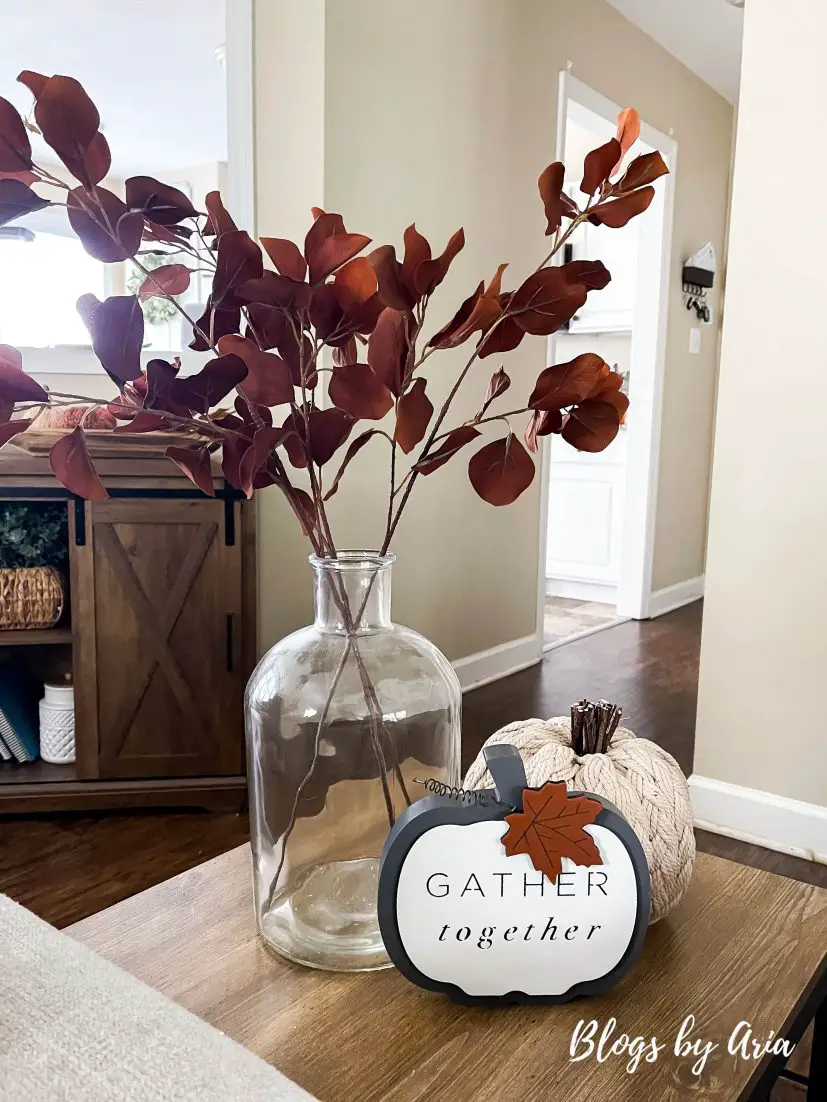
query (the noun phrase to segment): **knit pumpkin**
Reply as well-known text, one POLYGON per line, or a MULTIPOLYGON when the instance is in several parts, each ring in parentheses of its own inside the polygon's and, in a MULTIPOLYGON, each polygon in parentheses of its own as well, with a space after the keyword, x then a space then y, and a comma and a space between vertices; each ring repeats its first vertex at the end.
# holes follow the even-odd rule
MULTIPOLYGON (((579 756, 571 746, 571 725, 568 719, 560 717, 547 720, 529 719, 507 725, 489 738, 485 745, 511 743, 519 749, 524 762, 529 786, 539 787, 548 780, 565 781, 569 790, 589 791, 604 797, 616 806, 635 831, 642 844, 650 870, 652 897, 651 923, 657 922, 673 909, 685 892, 691 878, 695 854, 693 819, 687 782, 675 759, 655 743, 635 736, 630 730, 618 727, 606 752, 579 756)), ((466 789, 493 787, 481 752, 472 764, 463 782, 466 789)))

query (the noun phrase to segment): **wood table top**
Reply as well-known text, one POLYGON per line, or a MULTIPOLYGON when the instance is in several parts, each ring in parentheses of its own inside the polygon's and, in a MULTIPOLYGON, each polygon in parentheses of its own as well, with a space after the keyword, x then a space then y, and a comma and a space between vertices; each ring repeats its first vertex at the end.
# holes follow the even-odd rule
POLYGON ((649 930, 642 955, 624 980, 608 994, 555 1007, 466 1008, 412 986, 395 970, 346 975, 305 969, 271 954, 257 939, 252 904, 250 848, 244 845, 76 924, 66 932, 242 1043, 324 1102, 413 1102, 417 1100, 554 1102, 669 1102, 674 1099, 748 1099, 763 1064, 727 1053, 728 1039, 740 1022, 748 1021, 757 1040, 780 1034, 827 972, 827 891, 700 853, 690 889, 674 913, 649 930), (625 1070, 630 1054, 570 1061, 571 1036, 580 1019, 599 1021, 599 1034, 614 1017, 617 1031, 665 1045, 654 1062, 642 1060, 632 1075, 625 1070), (690 1014, 696 1018, 689 1041, 716 1044, 699 1076, 691 1071, 698 1054, 679 1059, 673 1051, 681 1024, 690 1014))

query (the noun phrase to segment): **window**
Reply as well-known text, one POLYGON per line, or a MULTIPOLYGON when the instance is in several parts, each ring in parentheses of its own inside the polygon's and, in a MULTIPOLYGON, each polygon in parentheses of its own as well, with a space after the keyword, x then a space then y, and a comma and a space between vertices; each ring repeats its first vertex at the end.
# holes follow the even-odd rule
POLYGON ((90 345, 89 334, 77 311, 76 302, 81 295, 91 293, 102 299, 106 294, 106 275, 104 265, 90 256, 72 233, 63 208, 47 208, 21 220, 25 232, 0 236, 0 342, 20 347, 42 348, 58 345, 90 345))

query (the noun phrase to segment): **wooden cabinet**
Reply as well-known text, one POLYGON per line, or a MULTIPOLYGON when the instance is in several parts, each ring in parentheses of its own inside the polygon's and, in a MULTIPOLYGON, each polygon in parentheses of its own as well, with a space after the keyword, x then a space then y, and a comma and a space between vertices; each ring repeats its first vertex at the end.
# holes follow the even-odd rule
POLYGON ((78 700, 77 721, 89 734, 80 768, 83 776, 112 778, 236 774, 243 772, 242 702, 245 673, 238 648, 242 608, 241 591, 242 569, 240 544, 226 542, 224 503, 213 500, 151 500, 132 498, 85 504, 85 541, 75 549, 77 684, 87 689, 78 700))
MULTIPOLYGON (((243 690, 255 659, 254 533, 252 503, 237 500, 219 483, 220 498, 206 498, 164 467, 164 478, 140 477, 132 466, 127 485, 125 473, 108 481, 111 497, 102 502, 82 502, 67 496, 71 603, 71 635, 42 633, 37 646, 69 645, 76 692, 76 765, 58 768, 41 762, 0 768, 0 811, 112 806, 169 805, 240 806, 245 789, 243 690)), ((5 486, 0 463, 0 497, 59 493, 53 485, 5 486)))

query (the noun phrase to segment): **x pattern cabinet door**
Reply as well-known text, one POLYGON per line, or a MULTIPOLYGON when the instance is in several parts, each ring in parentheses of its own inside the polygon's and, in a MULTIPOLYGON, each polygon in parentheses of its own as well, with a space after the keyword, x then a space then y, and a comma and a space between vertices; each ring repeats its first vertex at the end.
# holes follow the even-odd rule
POLYGON ((84 582, 93 606, 77 626, 84 658, 94 663, 95 696, 93 721, 97 729, 97 770, 100 777, 162 777, 241 773, 243 769, 243 673, 240 660, 242 569, 240 546, 226 544, 223 502, 209 500, 165 499, 114 499, 100 503, 88 503, 84 582))

